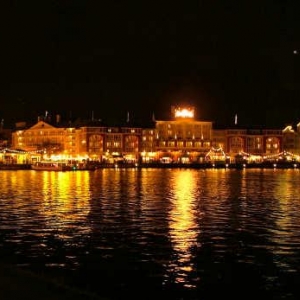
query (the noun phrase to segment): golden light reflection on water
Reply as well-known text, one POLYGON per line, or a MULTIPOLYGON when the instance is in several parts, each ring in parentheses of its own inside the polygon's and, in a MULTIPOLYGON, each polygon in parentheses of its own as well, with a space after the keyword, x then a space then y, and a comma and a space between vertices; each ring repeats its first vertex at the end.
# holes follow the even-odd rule
MULTIPOLYGON (((299 190, 300 170, 198 170, 150 169, 140 170, 104 169, 93 172, 38 172, 34 171, 0 172, 0 226, 2 247, 7 248, 17 260, 59 268, 71 269, 89 262, 98 262, 92 265, 92 271, 103 274, 110 269, 109 281, 116 280, 119 287, 129 282, 135 290, 137 279, 147 283, 155 280, 166 287, 175 287, 176 292, 184 287, 191 293, 209 285, 209 292, 212 288, 210 279, 231 283, 238 286, 244 279, 238 280, 242 271, 256 270, 245 278, 251 280, 260 273, 263 281, 285 287, 287 281, 297 281, 300 243, 300 195, 299 190), (239 270, 236 275, 230 270, 239 270)), ((87 274, 88 269, 83 268, 82 279, 89 281, 87 274)), ((102 288, 98 281, 91 280, 96 287, 102 288)))
POLYGON ((44 211, 43 212, 49 223, 53 223, 53 226, 57 226, 57 224, 70 226, 73 223, 84 220, 90 211, 90 206, 89 202, 90 196, 90 176, 88 172, 42 172, 41 176, 43 199, 44 199, 43 206, 44 211))
POLYGON ((101 218, 103 222, 111 222, 112 218, 114 222, 120 222, 120 216, 132 221, 137 218, 136 213, 139 207, 139 181, 136 169, 117 168, 113 169, 108 168, 101 170, 97 170, 92 182, 93 190, 91 191, 92 205, 92 209, 95 213, 101 209, 101 218))
MULTIPOLYGON (((277 255, 289 255, 294 249, 288 245, 293 245, 299 247, 300 218, 298 212, 300 211, 299 192, 299 170, 289 170, 276 170, 276 185, 274 188, 274 194, 278 200, 278 207, 276 211, 276 227, 273 231, 273 243, 278 246, 273 248, 274 253, 277 255)), ((281 260, 282 261, 276 261, 281 267, 285 266, 286 269, 297 271, 298 267, 293 264, 289 264, 285 261, 281 260)))
POLYGON ((90 174, 87 172, 53 172, 20 171, 16 172, 5 172, 5 177, 2 173, 2 183, 9 187, 5 192, 9 194, 11 190, 13 196, 10 205, 12 210, 17 208, 19 212, 19 222, 20 226, 26 226, 34 222, 33 217, 37 220, 42 221, 51 228, 57 228, 59 231, 65 228, 70 228, 74 224, 80 225, 80 231, 89 231, 88 223, 85 221, 90 209, 89 198, 90 200, 90 174))
POLYGON ((294 194, 299 192, 296 188, 295 190, 295 184, 297 187, 298 183, 298 176, 299 172, 300 171, 291 169, 289 170, 278 170, 276 171, 277 179, 277 184, 275 187, 274 192, 280 201, 280 204, 283 206, 294 199, 294 194), (297 175, 297 177, 295 177, 295 172, 297 175))
POLYGON ((170 212, 169 221, 170 238, 175 254, 176 261, 172 262, 170 266, 176 281, 182 283, 187 287, 192 287, 192 284, 187 281, 187 274, 195 269, 195 267, 192 262, 192 248, 196 246, 197 236, 199 232, 194 213, 195 209, 193 207, 195 204, 197 192, 197 188, 196 179, 193 172, 187 171, 175 171, 173 180, 170 187, 173 194, 172 198, 173 200, 170 212))

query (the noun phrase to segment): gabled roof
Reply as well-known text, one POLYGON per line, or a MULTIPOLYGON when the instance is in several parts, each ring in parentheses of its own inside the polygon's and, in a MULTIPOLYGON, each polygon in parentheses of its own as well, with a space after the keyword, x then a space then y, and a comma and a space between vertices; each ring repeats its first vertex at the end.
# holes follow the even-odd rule
POLYGON ((58 127, 55 127, 43 121, 38 121, 38 123, 37 123, 28 129, 32 130, 49 129, 54 129, 58 127))

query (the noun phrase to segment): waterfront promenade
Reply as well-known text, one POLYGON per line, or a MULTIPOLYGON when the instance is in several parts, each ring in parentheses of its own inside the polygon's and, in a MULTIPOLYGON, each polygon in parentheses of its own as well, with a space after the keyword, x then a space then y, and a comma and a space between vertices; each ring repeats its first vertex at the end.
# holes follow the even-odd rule
MULTIPOLYGON (((300 161, 265 161, 258 163, 232 163, 218 162, 196 163, 162 163, 158 162, 148 163, 128 163, 124 162, 120 163, 100 163, 92 164, 86 167, 78 168, 74 167, 70 167, 69 171, 82 171, 86 170, 93 171, 97 169, 116 168, 172 168, 195 169, 213 169, 217 168, 240 169, 254 168, 267 169, 272 169, 276 168, 287 169, 300 169, 300 161)), ((31 170, 33 169, 30 164, 0 164, 0 170, 31 170)))

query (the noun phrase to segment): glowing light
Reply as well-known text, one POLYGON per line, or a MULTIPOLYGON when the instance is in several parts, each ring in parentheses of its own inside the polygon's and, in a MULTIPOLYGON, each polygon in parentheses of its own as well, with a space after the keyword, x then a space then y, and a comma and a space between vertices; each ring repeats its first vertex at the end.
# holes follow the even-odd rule
POLYGON ((175 255, 174 256, 175 262, 174 260, 170 261, 171 270, 176 282, 181 283, 187 287, 191 287, 194 285, 188 280, 188 275, 195 270, 195 266, 193 263, 193 250, 197 245, 197 224, 196 219, 192 212, 192 208, 195 204, 195 196, 197 189, 197 185, 192 173, 188 172, 180 172, 182 171, 174 173, 173 189, 174 199, 170 213, 170 220, 169 224, 170 234, 170 238, 175 255))
POLYGON ((175 111, 175 115, 176 119, 177 117, 182 118, 194 118, 194 109, 190 108, 176 108, 175 111))
POLYGON ((288 125, 288 127, 287 125, 283 131, 284 132, 294 132, 294 131, 291 125, 288 125))

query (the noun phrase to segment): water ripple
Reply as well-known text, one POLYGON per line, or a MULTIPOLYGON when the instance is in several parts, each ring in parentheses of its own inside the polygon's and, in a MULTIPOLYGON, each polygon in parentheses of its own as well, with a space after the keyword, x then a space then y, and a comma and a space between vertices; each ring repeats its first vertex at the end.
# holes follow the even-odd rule
POLYGON ((1 187, 0 200, 0 251, 6 259, 21 266, 66 276, 72 284, 81 285, 105 294, 117 291, 115 296, 134 293, 137 284, 152 296, 167 292, 172 294, 174 299, 196 299, 196 294, 208 295, 213 285, 229 295, 229 285, 237 285, 248 289, 243 279, 255 278, 256 288, 247 290, 253 296, 254 292, 263 291, 267 297, 276 293, 278 299, 286 293, 297 294, 287 279, 297 281, 299 276, 300 224, 300 195, 297 191, 300 174, 295 170, 232 170, 120 169, 106 169, 93 172, 67 172, 1 171, 0 176, 1 187), (100 275, 101 289, 98 282, 92 275, 94 271, 100 275))

